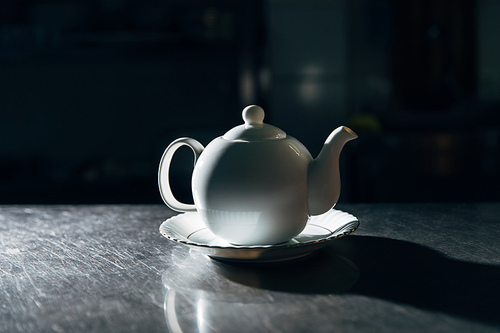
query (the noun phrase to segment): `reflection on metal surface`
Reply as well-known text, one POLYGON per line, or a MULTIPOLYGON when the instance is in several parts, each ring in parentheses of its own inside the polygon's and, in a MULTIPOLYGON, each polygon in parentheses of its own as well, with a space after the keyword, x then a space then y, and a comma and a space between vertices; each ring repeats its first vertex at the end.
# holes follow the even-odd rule
POLYGON ((175 298, 176 296, 175 291, 171 291, 169 289, 166 293, 165 297, 164 308, 166 321, 170 332, 181 333, 183 332, 180 326, 179 325, 175 309, 175 298))
POLYGON ((276 264, 247 264, 213 260, 195 250, 183 253, 178 251, 172 254, 174 264, 161 276, 165 287, 164 310, 169 332, 220 332, 249 331, 270 332, 278 330, 292 331, 303 331, 315 325, 318 321, 325 320, 321 313, 329 313, 328 319, 330 323, 343 319, 338 315, 343 292, 351 288, 360 276, 356 266, 346 259, 337 255, 327 247, 306 258, 291 262, 276 264), (312 294, 319 296, 311 298, 312 294), (317 311, 319 306, 323 311, 317 311))
POLYGON ((203 299, 199 299, 197 303, 197 323, 199 330, 199 332, 202 332, 204 327, 208 326, 210 325, 207 325, 206 315, 205 302, 203 299))

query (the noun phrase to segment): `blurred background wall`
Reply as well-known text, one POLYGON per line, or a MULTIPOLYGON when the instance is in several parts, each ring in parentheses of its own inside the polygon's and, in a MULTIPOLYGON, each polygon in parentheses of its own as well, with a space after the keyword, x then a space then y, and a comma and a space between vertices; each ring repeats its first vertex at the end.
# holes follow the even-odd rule
MULTIPOLYGON (((359 139, 348 144, 342 154, 343 202, 484 201, 500 200, 500 44, 497 37, 500 30, 500 2, 492 0, 409 0, 405 1, 375 0, 219 0, 52 0, 8 0, 0 2, 0 203, 161 203, 156 180, 158 162, 165 147, 179 136, 191 136, 205 144, 241 122, 241 109, 250 104, 260 104, 266 111, 266 121, 281 128, 304 143, 315 156, 330 132, 342 123, 359 133, 359 139)), ((189 180, 193 160, 189 149, 181 149, 173 161, 174 189, 181 200, 190 201, 189 180)))

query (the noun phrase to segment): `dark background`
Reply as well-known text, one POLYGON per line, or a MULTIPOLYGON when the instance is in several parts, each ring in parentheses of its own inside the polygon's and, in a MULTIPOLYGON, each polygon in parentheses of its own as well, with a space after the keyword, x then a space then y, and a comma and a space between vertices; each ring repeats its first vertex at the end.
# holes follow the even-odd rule
MULTIPOLYGON (((499 200, 500 170, 500 2, 492 0, 421 1, 357 0, 176 1, 136 0, 3 0, 0 5, 0 203, 161 203, 157 188, 157 166, 164 148, 179 136, 192 136, 204 144, 242 122, 241 109, 250 104, 260 104, 266 111, 266 120, 303 142, 315 156, 329 133, 339 125, 348 125, 359 133, 359 139, 348 143, 342 154, 343 202, 483 201, 499 200)), ((192 163, 189 150, 181 148, 173 163, 174 189, 181 200, 190 200, 189 180, 192 163)))

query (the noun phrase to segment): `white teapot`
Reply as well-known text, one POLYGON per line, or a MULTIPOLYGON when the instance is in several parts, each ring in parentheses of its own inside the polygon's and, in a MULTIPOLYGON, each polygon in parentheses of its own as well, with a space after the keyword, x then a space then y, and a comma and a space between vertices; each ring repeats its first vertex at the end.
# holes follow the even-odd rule
POLYGON ((181 212, 197 211, 206 225, 216 236, 238 245, 262 245, 286 242, 301 233, 311 215, 320 215, 330 210, 337 202, 340 192, 339 155, 345 143, 358 137, 353 131, 346 127, 340 126, 330 134, 317 158, 313 159, 310 153, 300 142, 277 127, 263 123, 264 111, 258 106, 252 105, 245 108, 242 113, 245 124, 236 127, 209 143, 205 149, 197 140, 190 138, 180 138, 171 143, 166 149, 160 161, 158 181, 161 195, 164 201, 171 209, 181 212), (169 171, 172 158, 176 150, 185 144, 193 150, 195 157, 195 164, 192 177, 192 189, 194 204, 181 203, 174 196, 169 185, 169 171))

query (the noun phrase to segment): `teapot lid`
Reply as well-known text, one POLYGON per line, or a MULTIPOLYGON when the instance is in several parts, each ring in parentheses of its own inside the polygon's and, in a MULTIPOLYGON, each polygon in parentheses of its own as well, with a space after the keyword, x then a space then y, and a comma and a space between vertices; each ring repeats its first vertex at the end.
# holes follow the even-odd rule
POLYGON ((256 141, 277 140, 286 138, 286 133, 277 127, 268 124, 264 124, 263 120, 265 116, 264 110, 260 107, 256 105, 249 105, 242 112, 242 117, 245 123, 245 124, 237 126, 225 133, 222 139, 233 141, 256 141))

